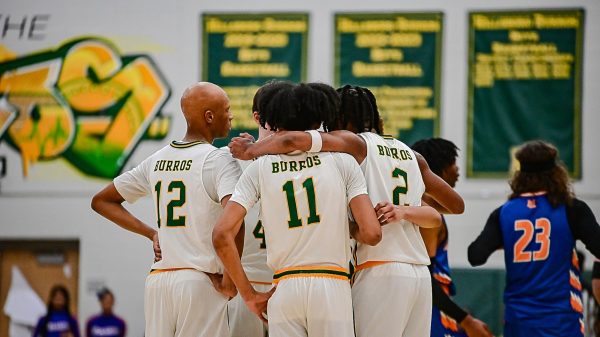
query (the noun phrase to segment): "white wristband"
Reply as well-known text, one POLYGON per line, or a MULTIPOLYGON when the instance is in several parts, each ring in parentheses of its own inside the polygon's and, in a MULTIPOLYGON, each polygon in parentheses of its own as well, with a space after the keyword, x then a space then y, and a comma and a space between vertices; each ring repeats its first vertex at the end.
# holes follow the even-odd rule
POLYGON ((310 133, 312 141, 311 146, 311 148, 307 151, 310 152, 320 152, 322 148, 322 140, 320 132, 316 130, 308 130, 304 132, 310 133))

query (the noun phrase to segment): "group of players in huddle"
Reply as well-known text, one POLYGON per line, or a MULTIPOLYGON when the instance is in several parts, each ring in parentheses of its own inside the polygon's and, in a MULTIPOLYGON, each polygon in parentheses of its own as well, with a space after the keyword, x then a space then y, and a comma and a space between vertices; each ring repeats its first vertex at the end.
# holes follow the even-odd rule
MULTIPOLYGON (((219 149, 211 145, 214 139, 228 136, 233 118, 226 93, 214 84, 203 82, 186 88, 180 105, 188 127, 182 140, 172 142, 120 176, 92 198, 93 210, 124 228, 144 236, 154 242, 155 262, 145 284, 146 336, 266 336, 276 336, 492 336, 486 325, 460 308, 447 296, 453 292, 447 258, 448 231, 442 214, 461 214, 465 204, 453 188, 458 176, 456 145, 439 138, 418 141, 412 148, 384 133, 375 98, 367 88, 347 85, 337 90, 326 84, 271 81, 259 88, 254 98, 252 116, 259 126, 258 141, 246 134, 233 138, 228 148, 219 149), (148 194, 154 199, 158 230, 140 221, 123 207, 124 200, 131 203, 148 194)), ((492 213, 479 237, 469 246, 469 261, 475 265, 483 264, 496 249, 504 248, 507 270, 505 336, 582 336, 581 286, 577 261, 571 258, 576 239, 581 239, 595 256, 600 257, 600 228, 587 204, 574 198, 564 167, 560 164, 556 149, 548 143, 536 141, 524 144, 516 154, 521 166, 511 181, 513 192, 508 202, 492 213)))

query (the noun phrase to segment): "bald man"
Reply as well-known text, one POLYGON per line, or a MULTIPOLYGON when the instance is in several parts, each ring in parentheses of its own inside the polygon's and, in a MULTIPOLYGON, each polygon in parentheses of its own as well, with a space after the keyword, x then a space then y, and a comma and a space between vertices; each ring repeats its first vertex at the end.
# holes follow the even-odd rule
MULTIPOLYGON (((229 99, 221 88, 211 83, 201 82, 187 88, 181 97, 181 109, 187 123, 187 130, 181 141, 174 141, 150 156, 133 169, 117 177, 92 199, 92 208, 98 213, 125 229, 143 236, 153 241, 156 258, 145 284, 145 336, 150 337, 176 336, 181 337, 218 336, 229 336, 227 321, 227 300, 235 294, 235 287, 227 276, 223 277, 223 267, 213 248, 211 234, 216 221, 230 197, 241 174, 240 166, 227 150, 218 149, 212 145, 213 139, 226 137, 231 128, 232 115, 229 110, 229 99), (125 200, 131 203, 145 195, 152 195, 158 230, 145 224, 125 209, 122 204, 125 200)), ((241 253, 243 245, 243 227, 236 242, 241 253)))

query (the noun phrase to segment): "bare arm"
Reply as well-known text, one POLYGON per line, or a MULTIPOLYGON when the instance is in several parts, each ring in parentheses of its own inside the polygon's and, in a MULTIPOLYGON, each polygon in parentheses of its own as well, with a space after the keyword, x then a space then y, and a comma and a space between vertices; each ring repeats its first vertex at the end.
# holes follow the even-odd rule
POLYGON ((464 211, 464 202, 461 196, 449 185, 441 178, 431 171, 424 157, 416 152, 417 160, 426 188, 425 193, 438 203, 434 205, 441 213, 454 214, 462 214, 464 211))
POLYGON ((441 232, 441 226, 436 228, 428 228, 418 227, 426 247, 429 257, 431 258, 435 257, 439 240, 438 241, 440 230, 441 232))
POLYGON ((212 234, 212 240, 217 254, 223 263, 228 275, 234 282, 240 294, 252 312, 264 321, 262 313, 266 311, 266 307, 268 299, 272 294, 274 290, 268 293, 260 293, 255 291, 248 279, 243 269, 240 258, 241 254, 236 245, 236 238, 242 227, 243 219, 246 213, 245 208, 236 202, 232 201, 227 203, 223 213, 217 222, 212 234))
POLYGON ((402 220, 410 221, 420 227, 429 228, 436 228, 440 226, 442 221, 440 213, 430 206, 425 204, 422 206, 398 206, 388 202, 381 202, 376 205, 375 210, 380 221, 383 224, 393 223, 402 220))
MULTIPOLYGON (((279 154, 288 153, 296 150, 307 151, 312 147, 312 139, 310 133, 299 131, 281 131, 259 142, 253 143, 250 139, 242 137, 236 137, 231 140, 229 146, 234 157, 239 159, 248 160, 267 154, 279 154)), ((320 133, 322 140, 322 151, 333 152, 344 152, 352 155, 360 164, 366 156, 367 152, 366 144, 361 137, 349 131, 340 130, 327 133, 320 133)))
POLYGON ((143 236, 151 240, 157 237, 157 231, 141 221, 124 208, 122 204, 125 200, 119 193, 113 183, 111 183, 95 195, 92 199, 91 205, 92 209, 107 219, 127 230, 143 236))
POLYGON ((377 219, 375 211, 367 194, 361 194, 351 199, 349 205, 353 215, 355 222, 350 228, 352 236, 359 242, 373 246, 380 242, 382 237, 381 226, 377 219))

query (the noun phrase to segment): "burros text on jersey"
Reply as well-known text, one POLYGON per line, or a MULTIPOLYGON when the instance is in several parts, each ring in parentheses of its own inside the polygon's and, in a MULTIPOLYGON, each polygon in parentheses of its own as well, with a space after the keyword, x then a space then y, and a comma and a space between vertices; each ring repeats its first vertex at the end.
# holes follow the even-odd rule
POLYGON ((190 170, 192 164, 192 160, 158 160, 155 165, 154 171, 186 171, 190 170))
POLYGON ((392 158, 400 160, 412 160, 412 157, 409 151, 402 149, 395 148, 382 145, 377 145, 378 153, 379 155, 384 156, 392 157, 392 158))
POLYGON ((305 160, 298 160, 284 161, 272 162, 272 173, 277 173, 289 171, 294 172, 300 171, 306 168, 312 168, 313 166, 317 166, 322 165, 318 155, 312 156, 307 156, 305 160))

